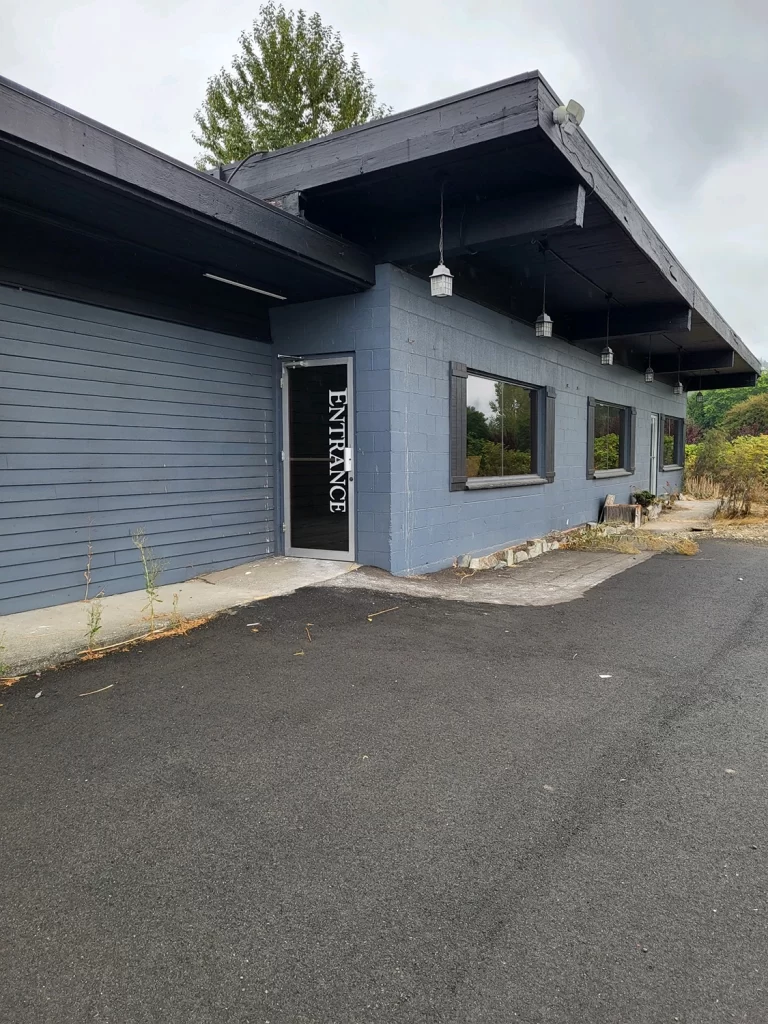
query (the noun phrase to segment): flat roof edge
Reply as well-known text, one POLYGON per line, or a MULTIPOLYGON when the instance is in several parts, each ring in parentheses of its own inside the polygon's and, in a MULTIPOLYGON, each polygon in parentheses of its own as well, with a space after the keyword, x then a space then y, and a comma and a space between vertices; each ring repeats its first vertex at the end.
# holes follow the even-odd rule
POLYGON ((581 179, 602 203, 632 240, 688 305, 704 319, 729 347, 739 355, 751 368, 760 374, 762 367, 761 361, 747 346, 710 301, 659 234, 586 134, 580 128, 568 136, 568 145, 561 129, 552 119, 551 111, 562 102, 543 77, 539 74, 539 127, 567 160, 581 179))
POLYGON ((373 260, 363 249, 248 193, 213 178, 203 172, 10 80, 0 77, 0 138, 46 158, 65 163, 77 172, 96 174, 160 200, 171 203, 181 211, 206 218, 215 230, 216 225, 242 232, 265 247, 279 250, 284 255, 367 287, 376 281, 373 260))

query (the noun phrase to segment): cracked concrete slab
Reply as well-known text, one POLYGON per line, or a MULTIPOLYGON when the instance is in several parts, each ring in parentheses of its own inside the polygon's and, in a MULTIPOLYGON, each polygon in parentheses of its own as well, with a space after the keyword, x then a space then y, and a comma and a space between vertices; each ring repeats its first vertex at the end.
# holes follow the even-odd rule
POLYGON ((336 588, 376 590, 390 594, 502 605, 546 606, 568 602, 581 598, 589 590, 610 578, 652 557, 652 551, 629 555, 610 552, 590 552, 559 550, 513 567, 473 572, 465 569, 449 569, 426 576, 410 577, 392 576, 382 570, 365 567, 332 581, 329 586, 336 588))

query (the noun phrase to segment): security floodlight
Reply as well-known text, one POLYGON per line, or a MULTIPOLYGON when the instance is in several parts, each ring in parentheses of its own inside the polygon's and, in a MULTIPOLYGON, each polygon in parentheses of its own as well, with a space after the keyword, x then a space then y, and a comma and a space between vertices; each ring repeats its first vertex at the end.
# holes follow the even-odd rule
POLYGON ((585 110, 583 106, 572 98, 567 105, 559 105, 553 112, 553 119, 555 123, 562 125, 571 124, 579 126, 583 120, 585 114, 585 110))

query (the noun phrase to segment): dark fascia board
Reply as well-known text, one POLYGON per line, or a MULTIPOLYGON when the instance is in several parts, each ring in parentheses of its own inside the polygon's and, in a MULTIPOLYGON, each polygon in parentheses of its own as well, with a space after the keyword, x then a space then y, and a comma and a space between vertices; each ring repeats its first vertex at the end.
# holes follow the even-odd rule
POLYGON ((163 203, 171 203, 181 214, 206 219, 213 229, 232 231, 265 249, 275 251, 360 287, 368 287, 376 281, 373 260, 363 249, 149 147, 0 76, 0 136, 27 149, 33 148, 41 156, 111 180, 163 203))
POLYGON ((426 105, 353 127, 322 138, 268 153, 256 153, 245 162, 224 168, 225 175, 237 172, 238 187, 262 198, 271 198, 295 191, 302 191, 393 168, 412 161, 435 158, 482 143, 538 127, 538 71, 533 71, 426 105))
POLYGON ((726 344, 731 348, 750 366, 760 372, 760 360, 748 348, 698 287, 639 208, 601 155, 580 128, 565 134, 553 120, 552 112, 562 102, 543 77, 538 74, 539 94, 539 126, 570 164, 578 176, 589 186, 591 193, 598 197, 640 250, 650 259, 665 280, 677 290, 684 302, 700 315, 726 344))

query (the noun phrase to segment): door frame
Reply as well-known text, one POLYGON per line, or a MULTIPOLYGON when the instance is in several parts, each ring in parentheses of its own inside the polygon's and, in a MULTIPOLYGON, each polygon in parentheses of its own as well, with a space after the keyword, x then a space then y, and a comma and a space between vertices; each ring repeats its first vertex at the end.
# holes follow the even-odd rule
POLYGON ((282 449, 281 453, 283 493, 282 499, 284 550, 285 556, 320 558, 339 561, 355 562, 356 552, 356 507, 354 479, 355 475, 355 428, 354 357, 350 355, 335 356, 299 357, 282 358, 281 377, 280 381, 282 406, 282 449), (323 365, 346 365, 348 397, 347 406, 347 446, 352 452, 352 461, 348 476, 347 492, 349 539, 348 551, 302 548, 290 546, 291 512, 290 452, 291 444, 289 415, 290 399, 290 380, 288 369, 323 365))
POLYGON ((659 413, 651 413, 650 433, 649 474, 649 491, 655 495, 658 493, 659 453, 660 445, 660 432, 661 426, 659 413))

